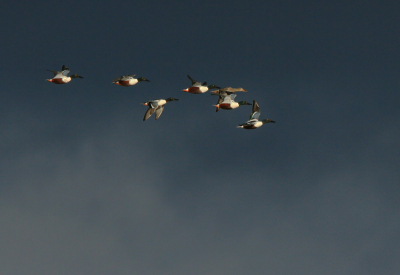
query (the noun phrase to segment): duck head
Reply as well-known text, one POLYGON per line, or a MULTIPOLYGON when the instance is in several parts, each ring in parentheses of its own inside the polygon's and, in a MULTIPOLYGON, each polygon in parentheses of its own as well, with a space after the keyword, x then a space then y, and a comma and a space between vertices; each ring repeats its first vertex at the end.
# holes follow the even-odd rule
POLYGON ((246 102, 248 101, 241 101, 237 103, 240 105, 251 105, 253 104, 246 102))
POLYGON ((264 123, 262 124, 269 123, 275 123, 277 122, 269 119, 265 119, 261 121, 264 123))
POLYGON ((143 77, 141 77, 137 79, 139 82, 142 81, 150 82, 151 81, 143 77))
POLYGON ((173 101, 177 101, 180 99, 176 99, 174 98, 170 97, 164 100, 168 101, 167 102, 173 101))
MULTIPOLYGON (((214 84, 211 85, 209 85, 208 88, 211 89, 215 89, 213 88, 220 89, 220 87, 219 87, 214 84)), ((212 91, 215 93, 219 90, 215 91, 212 91)))

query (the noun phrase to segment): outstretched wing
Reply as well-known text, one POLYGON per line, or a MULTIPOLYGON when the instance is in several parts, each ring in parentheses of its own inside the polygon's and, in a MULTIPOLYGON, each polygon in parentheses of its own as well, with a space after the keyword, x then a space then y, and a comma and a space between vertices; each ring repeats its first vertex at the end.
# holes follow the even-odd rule
POLYGON ((124 76, 121 76, 117 78, 112 81, 113 83, 118 81, 122 79, 124 76))
POLYGON ((201 83, 197 81, 196 81, 193 79, 188 75, 186 76, 191 80, 192 86, 193 87, 200 87, 201 85, 201 83))
POLYGON ((254 99, 253 102, 252 112, 250 116, 249 120, 255 119, 259 120, 258 119, 260 115, 260 109, 258 104, 254 99))
POLYGON ((60 71, 46 70, 52 72, 54 75, 54 77, 60 75, 60 78, 62 76, 62 72, 60 71))
POLYGON ((61 70, 62 75, 67 76, 68 75, 70 71, 69 68, 64 65, 62 67, 62 72, 61 70))
POLYGON ((157 109, 150 107, 146 112, 144 117, 143 120, 144 121, 148 119, 155 111, 157 109))
POLYGON ((121 80, 124 81, 131 79, 136 75, 134 74, 132 75, 121 76, 113 80, 112 82, 116 82, 121 80))
POLYGON ((134 78, 135 74, 131 74, 133 75, 128 75, 124 76, 122 80, 127 81, 125 80, 130 80, 134 78))
POLYGON ((232 94, 224 96, 223 97, 223 103, 229 103, 233 102, 235 97, 236 97, 236 94, 232 94))
POLYGON ((155 120, 157 120, 161 115, 164 109, 165 105, 162 105, 155 109, 155 120))
POLYGON ((190 80, 193 86, 196 82, 197 83, 198 82, 193 79, 188 75, 187 76, 190 80))
POLYGON ((215 95, 224 96, 222 97, 228 96, 233 94, 233 92, 227 92, 220 89, 216 90, 215 90, 211 92, 211 95, 215 95))

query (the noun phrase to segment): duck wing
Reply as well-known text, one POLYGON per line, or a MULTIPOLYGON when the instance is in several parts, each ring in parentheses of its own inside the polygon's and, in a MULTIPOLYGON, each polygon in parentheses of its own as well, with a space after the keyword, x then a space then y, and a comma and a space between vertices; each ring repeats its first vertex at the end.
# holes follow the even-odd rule
POLYGON ((143 121, 147 120, 155 111, 157 109, 150 107, 146 112, 144 116, 143 121))
POLYGON ((121 76, 117 78, 112 81, 113 83, 118 81, 122 79, 124 76, 121 76))
POLYGON ((155 109, 155 120, 157 120, 161 115, 164 109, 165 105, 161 106, 159 106, 159 107, 155 109))
POLYGON ((64 65, 63 64, 61 74, 65 76, 67 76, 68 75, 70 71, 69 68, 64 65))
POLYGON ((134 78, 135 74, 131 74, 133 75, 128 75, 124 76, 124 79, 122 80, 129 80, 134 78))
POLYGON ((229 103, 233 102, 235 97, 236 97, 236 94, 231 94, 224 96, 220 96, 223 97, 223 103, 229 103))
POLYGON ((132 79, 135 75, 134 73, 133 75, 131 75, 121 76, 113 80, 112 82, 116 82, 121 80, 124 81, 132 79))
POLYGON ((61 77, 62 75, 62 71, 58 71, 48 70, 46 70, 52 72, 54 75, 54 77, 59 76, 61 77))
POLYGON ((253 102, 252 112, 250 116, 250 120, 255 119, 259 120, 258 119, 260 115, 260 109, 258 104, 254 99, 253 102))
POLYGON ((201 86, 201 82, 196 81, 193 79, 188 75, 186 76, 191 80, 192 86, 193 87, 200 87, 201 86))
POLYGON ((190 80, 193 86, 196 82, 197 83, 198 82, 193 79, 188 75, 187 76, 190 80))

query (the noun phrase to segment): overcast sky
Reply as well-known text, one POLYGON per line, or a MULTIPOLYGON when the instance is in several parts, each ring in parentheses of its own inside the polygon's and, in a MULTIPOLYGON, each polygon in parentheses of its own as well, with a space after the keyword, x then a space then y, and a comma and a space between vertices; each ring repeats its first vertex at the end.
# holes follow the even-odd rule
POLYGON ((400 37, 400 3, 396 1, 290 1, 145 1, 56 1, 8 1, 0 4, 1 63, 0 108, 0 275, 11 275, 104 275, 108 274, 217 275, 267 274, 332 275, 400 275, 400 142, 400 37), (257 101, 261 110, 260 119, 272 119, 277 122, 252 131, 235 128, 248 120, 252 106, 242 106, 237 110, 215 112, 216 97, 208 93, 197 95, 181 92, 191 84, 187 74, 196 80, 224 87, 243 87, 248 93, 238 93, 236 100, 257 101), (141 102, 169 96, 180 100, 168 103, 160 119, 142 121, 146 108, 141 102), (56 85, 45 80, 54 76, 47 70, 60 70, 63 64, 83 77, 65 85, 56 85), (151 80, 131 87, 112 85, 111 80, 129 73, 151 80))

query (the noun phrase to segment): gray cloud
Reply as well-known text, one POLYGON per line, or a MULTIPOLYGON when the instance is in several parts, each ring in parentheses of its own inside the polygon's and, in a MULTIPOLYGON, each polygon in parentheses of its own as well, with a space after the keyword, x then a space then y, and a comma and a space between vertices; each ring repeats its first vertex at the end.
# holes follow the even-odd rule
MULTIPOLYGON (((124 126, 131 122, 122 120, 117 116, 110 119, 111 123, 96 127, 93 134, 84 130, 75 131, 77 135, 63 146, 60 142, 66 138, 47 139, 47 144, 36 147, 27 146, 48 135, 44 126, 32 123, 27 127, 20 123, 7 123, 8 134, 2 138, 9 141, 7 149, 18 153, 1 158, 2 172, 1 215, 2 219, 1 236, 2 269, 8 274, 129 274, 133 273, 152 274, 205 274, 281 273, 312 274, 375 274, 385 266, 385 274, 395 274, 399 267, 395 259, 399 257, 397 232, 399 209, 387 192, 393 189, 394 177, 382 182, 381 174, 385 173, 388 161, 383 160, 378 168, 374 159, 367 161, 369 156, 380 153, 375 148, 388 150, 393 147, 397 131, 392 128, 370 137, 366 145, 367 150, 341 164, 338 171, 335 166, 324 166, 318 177, 300 173, 308 164, 317 167, 308 151, 300 151, 299 161, 283 168, 285 173, 272 171, 262 163, 252 168, 240 169, 240 165, 210 169, 206 168, 223 164, 220 158, 207 159, 211 164, 204 164, 190 147, 196 147, 208 154, 207 144, 194 143, 181 150, 159 149, 153 146, 170 144, 176 149, 189 136, 175 138, 166 132, 163 142, 156 135, 140 133, 124 126), (292 170, 303 163, 304 168, 292 170), (18 149, 24 143, 26 150, 18 149), (381 253, 392 256, 382 258, 381 253), (295 185, 310 180, 308 184, 295 185)), ((224 145, 219 145, 222 151, 228 148, 224 145)))

